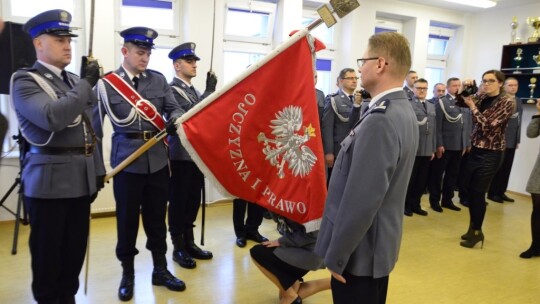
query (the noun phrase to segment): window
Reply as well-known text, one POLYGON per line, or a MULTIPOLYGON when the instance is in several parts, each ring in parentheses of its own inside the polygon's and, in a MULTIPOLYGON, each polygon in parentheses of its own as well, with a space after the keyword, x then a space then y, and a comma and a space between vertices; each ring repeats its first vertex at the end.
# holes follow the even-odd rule
POLYGON ((120 11, 120 23, 122 28, 127 28, 135 26, 142 26, 149 27, 158 31, 162 30, 174 32, 176 29, 174 25, 179 23, 174 21, 175 19, 172 0, 122 0, 120 11), (144 19, 140 17, 144 15, 144 19))
POLYGON ((431 34, 429 35, 428 44, 428 55, 435 56, 443 56, 446 54, 446 50, 450 37, 442 36, 440 36, 431 34))
POLYGON ((403 24, 401 20, 397 19, 393 19, 382 17, 377 17, 376 21, 376 25, 374 31, 375 34, 383 32, 393 32, 402 33, 403 28, 403 24))
POLYGON ((326 59, 317 59, 316 61, 317 81, 316 88, 322 91, 326 94, 329 94, 333 83, 331 76, 332 60, 326 59))
POLYGON ((235 3, 228 3, 225 15, 225 27, 224 34, 225 40, 240 41, 245 42, 271 44, 273 37, 273 31, 276 5, 271 3, 267 3, 256 1, 250 1, 249 4, 235 3))
MULTIPOLYGON (((450 44, 454 34, 453 26, 439 23, 431 23, 428 39, 426 67, 424 75, 426 80, 428 80, 430 87, 439 82, 446 83, 446 76, 447 62, 450 44)), ((432 91, 430 90, 428 94, 428 98, 432 98, 432 91)))
POLYGON ((257 62, 263 58, 265 54, 256 53, 252 53, 233 51, 224 51, 224 84, 234 80, 235 78, 239 76, 251 65, 257 62))
MULTIPOLYGON (((311 31, 310 34, 316 37, 320 40, 325 43, 327 49, 332 49, 335 44, 334 37, 334 31, 335 27, 328 28, 325 24, 321 24, 311 31)), ((311 12, 304 12, 304 15, 309 15, 302 18, 302 27, 306 27, 313 22, 316 18, 311 16, 311 12)), ((318 14, 317 17, 318 19, 318 14)))
POLYGON ((41 0, 12 0, 7 3, 11 6, 10 12, 11 16, 16 17, 26 17, 28 19, 42 12, 53 9, 61 8, 69 12, 74 16, 74 9, 75 5, 74 0, 49 0, 45 1, 41 0))

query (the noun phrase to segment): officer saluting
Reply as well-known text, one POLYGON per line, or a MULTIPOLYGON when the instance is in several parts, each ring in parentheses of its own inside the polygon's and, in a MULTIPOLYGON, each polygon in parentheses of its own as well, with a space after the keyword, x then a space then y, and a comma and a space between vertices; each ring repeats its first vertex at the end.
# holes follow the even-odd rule
MULTIPOLYGON (((103 137, 102 120, 106 113, 112 123, 114 131, 112 138, 111 166, 115 167, 166 126, 162 114, 168 116, 167 130, 172 134, 176 134, 174 122, 184 112, 175 100, 170 87, 163 75, 156 71, 147 69, 154 40, 159 34, 152 29, 143 27, 133 27, 119 33, 125 39, 121 50, 123 57, 123 63, 117 70, 104 76, 98 84, 98 97, 100 101, 94 112, 97 124, 95 128, 99 138, 103 137)), ((166 239, 166 214, 169 177, 168 159, 165 143, 158 143, 151 148, 114 177, 114 194, 116 202, 117 226, 117 238, 116 255, 121 262, 123 270, 122 278, 118 292, 119 300, 128 301, 133 297, 134 277, 134 258, 138 251, 135 246, 139 224, 139 215, 142 214, 143 223, 147 239, 146 248, 152 252, 154 268, 152 275, 152 284, 164 286, 171 290, 180 291, 185 290, 185 284, 168 271, 165 255, 167 250, 166 239)))
POLYGON ((18 70, 13 76, 11 92, 13 103, 22 134, 29 145, 23 161, 22 176, 22 186, 25 202, 28 207, 31 229, 29 242, 33 277, 32 288, 35 300, 39 303, 74 303, 79 284, 78 278, 84 259, 88 236, 90 205, 103 185, 104 167, 101 156, 94 148, 95 138, 91 121, 91 108, 97 101, 92 89, 99 78, 99 67, 95 61, 81 68, 81 79, 63 69, 71 63, 71 37, 78 37, 70 29, 71 16, 69 12, 57 9, 44 12, 32 18, 22 28, 31 35, 36 52, 37 61, 32 68, 18 70))
MULTIPOLYGON (((180 142, 179 137, 175 134, 168 137, 170 145, 169 153, 171 169, 168 221, 170 234, 174 245, 173 259, 182 267, 190 269, 196 267, 196 263, 193 258, 205 260, 213 258, 211 251, 202 250, 195 244, 193 229, 201 201, 201 192, 204 186, 204 176, 180 142)), ((191 83, 191 79, 197 76, 197 61, 201 59, 195 54, 195 43, 187 42, 176 47, 167 55, 172 59, 176 75, 170 84, 177 102, 186 112, 206 97, 215 91, 217 79, 213 72, 207 72, 206 87, 205 92, 201 95, 191 83)))

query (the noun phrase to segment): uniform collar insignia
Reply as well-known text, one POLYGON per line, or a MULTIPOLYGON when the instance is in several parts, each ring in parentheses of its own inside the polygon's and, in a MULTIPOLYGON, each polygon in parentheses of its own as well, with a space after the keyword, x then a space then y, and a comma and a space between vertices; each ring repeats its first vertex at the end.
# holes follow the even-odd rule
POLYGON ((49 79, 52 80, 53 78, 53 76, 49 73, 45 73, 44 76, 49 79))
POLYGON ((144 78, 148 77, 147 76, 146 72, 143 72, 141 73, 144 78))
POLYGON ((125 73, 124 72, 120 72, 119 76, 121 77, 125 77, 125 73))
POLYGON ((184 89, 185 88, 187 87, 185 83, 182 82, 181 85, 184 89))

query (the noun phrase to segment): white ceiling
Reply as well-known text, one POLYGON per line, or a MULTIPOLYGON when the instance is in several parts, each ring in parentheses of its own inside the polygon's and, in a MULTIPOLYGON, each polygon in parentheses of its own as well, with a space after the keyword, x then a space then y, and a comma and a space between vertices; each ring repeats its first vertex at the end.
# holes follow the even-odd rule
MULTIPOLYGON (((497 5, 491 8, 486 9, 480 8, 476 8, 471 6, 467 6, 444 1, 445 0, 400 0, 398 1, 420 4, 430 6, 443 8, 472 13, 476 13, 486 11, 504 9, 525 5, 529 4, 538 3, 540 0, 491 0, 497 2, 497 5)), ((372 0, 364 0, 362 1, 374 1, 372 0)), ((359 1, 361 4, 362 0, 361 0, 359 1)), ((540 14, 540 12, 537 13, 540 14)))

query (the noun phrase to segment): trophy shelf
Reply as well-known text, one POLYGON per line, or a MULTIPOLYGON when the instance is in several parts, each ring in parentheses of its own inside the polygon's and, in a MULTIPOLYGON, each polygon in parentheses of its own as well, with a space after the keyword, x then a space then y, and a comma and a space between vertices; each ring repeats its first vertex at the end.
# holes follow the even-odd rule
POLYGON ((531 98, 531 88, 532 90, 532 98, 540 98, 540 42, 533 43, 528 43, 504 45, 502 51, 501 70, 505 75, 507 77, 513 77, 517 79, 519 83, 519 87, 517 95, 520 98, 525 102, 531 98))

